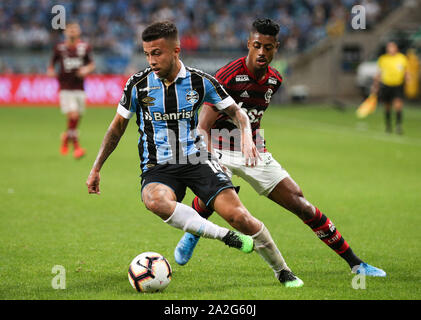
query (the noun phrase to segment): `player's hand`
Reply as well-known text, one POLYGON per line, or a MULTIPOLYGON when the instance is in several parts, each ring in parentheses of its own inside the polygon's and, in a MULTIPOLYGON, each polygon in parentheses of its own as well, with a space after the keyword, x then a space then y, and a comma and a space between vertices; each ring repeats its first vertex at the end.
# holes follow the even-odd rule
POLYGON ((89 72, 88 68, 85 66, 80 67, 77 71, 76 74, 76 75, 81 78, 85 78, 89 72))
POLYGON ((89 194, 100 194, 99 184, 100 182, 100 175, 99 171, 93 170, 91 170, 91 171, 86 182, 86 186, 87 184, 89 194))
POLYGON ((261 156, 258 152, 256 147, 252 139, 251 134, 249 135, 242 135, 242 152, 245 158, 245 165, 248 167, 253 167, 257 165, 259 159, 262 160, 261 156))
POLYGON ((50 77, 55 77, 56 75, 54 68, 48 67, 47 70, 47 76, 50 77))

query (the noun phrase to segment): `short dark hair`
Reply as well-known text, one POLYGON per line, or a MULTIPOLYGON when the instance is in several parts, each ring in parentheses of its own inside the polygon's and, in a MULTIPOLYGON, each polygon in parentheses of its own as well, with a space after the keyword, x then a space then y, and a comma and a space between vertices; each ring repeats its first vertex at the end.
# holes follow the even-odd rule
POLYGON ((260 33, 264 35, 268 35, 276 37, 280 30, 280 28, 278 24, 272 20, 267 18, 266 19, 260 18, 258 18, 253 22, 251 32, 256 32, 260 33))
POLYGON ((162 21, 160 22, 156 22, 146 27, 142 33, 142 39, 144 42, 148 42, 156 40, 162 38, 176 40, 178 39, 178 32, 177 28, 175 24, 169 21, 162 21))

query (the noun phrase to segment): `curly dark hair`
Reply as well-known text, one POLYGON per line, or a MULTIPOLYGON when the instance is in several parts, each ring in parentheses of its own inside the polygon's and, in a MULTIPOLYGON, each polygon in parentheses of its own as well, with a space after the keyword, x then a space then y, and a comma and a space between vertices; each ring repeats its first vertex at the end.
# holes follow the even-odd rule
POLYGON ((175 40, 178 39, 178 31, 175 24, 173 22, 167 21, 159 21, 161 22, 157 22, 153 23, 147 27, 146 27, 142 33, 142 39, 144 42, 148 42, 162 38, 175 40))
POLYGON ((251 32, 256 32, 260 33, 264 35, 268 35, 276 37, 280 30, 280 26, 277 23, 270 19, 266 18, 258 18, 253 22, 251 32))

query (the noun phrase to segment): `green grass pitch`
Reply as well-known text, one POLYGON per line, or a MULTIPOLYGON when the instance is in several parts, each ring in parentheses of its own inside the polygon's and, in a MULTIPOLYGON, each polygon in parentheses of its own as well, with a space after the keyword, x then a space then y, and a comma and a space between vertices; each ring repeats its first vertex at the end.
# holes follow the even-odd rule
MULTIPOLYGON (((0 108, 0 299, 294 299, 421 299, 421 232, 421 109, 405 108, 404 126, 405 134, 401 137, 384 133, 381 109, 365 120, 357 120, 353 109, 341 111, 323 105, 270 107, 262 121, 268 148, 302 188, 306 197, 332 220, 357 255, 369 263, 382 268, 388 273, 387 278, 367 278, 366 289, 352 289, 352 276, 346 263, 317 238, 297 217, 255 193, 249 185, 237 178, 232 179, 241 187, 240 197, 250 212, 265 223, 292 270, 304 281, 305 287, 298 289, 286 289, 280 285, 269 268, 256 253, 248 255, 227 247, 218 241, 201 239, 191 260, 185 267, 178 266, 173 259, 173 249, 182 235, 181 231, 171 228, 145 209, 140 199, 140 184, 135 119, 131 122, 119 146, 106 163, 101 174, 101 196, 88 195, 85 182, 105 132, 116 109, 88 109, 80 127, 81 143, 88 150, 86 158, 77 160, 59 155, 59 136, 64 127, 64 118, 56 108, 0 108), (132 289, 127 278, 128 265, 135 256, 144 251, 156 251, 167 257, 174 271, 172 282, 164 292, 155 294, 139 294, 132 289), (66 290, 54 290, 51 285, 54 275, 51 268, 60 264, 66 269, 66 290)), ((215 214, 210 220, 224 226, 229 225, 215 214)), ((183 203, 190 204, 193 195, 188 193, 183 203)))

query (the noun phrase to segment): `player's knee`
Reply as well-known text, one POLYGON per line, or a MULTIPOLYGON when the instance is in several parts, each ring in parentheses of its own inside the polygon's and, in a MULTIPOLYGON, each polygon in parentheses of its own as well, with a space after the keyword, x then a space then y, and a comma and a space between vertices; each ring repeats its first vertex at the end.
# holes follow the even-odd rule
POLYGON ((235 228, 241 232, 247 234, 254 234, 257 229, 259 228, 259 224, 257 219, 256 219, 248 212, 246 208, 240 206, 236 208, 235 209, 230 217, 228 222, 235 228))
POLYGON ((163 219, 168 219, 171 215, 171 204, 165 199, 158 197, 149 197, 143 201, 147 209, 152 212, 156 214, 163 219))
POLYGON ((296 212, 295 212, 299 217, 301 219, 304 221, 313 218, 313 217, 315 213, 314 206, 306 199, 302 196, 303 195, 299 196, 296 202, 297 204, 296 212))

